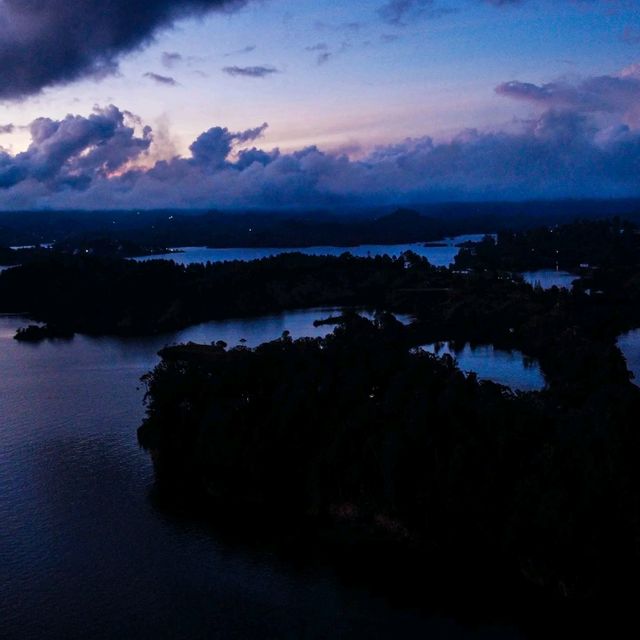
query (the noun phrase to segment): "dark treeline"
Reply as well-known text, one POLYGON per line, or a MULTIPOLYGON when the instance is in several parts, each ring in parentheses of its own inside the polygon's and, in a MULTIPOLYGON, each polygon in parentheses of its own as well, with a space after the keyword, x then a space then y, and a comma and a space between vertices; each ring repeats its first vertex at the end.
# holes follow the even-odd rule
MULTIPOLYGON (((111 247, 114 255, 136 255, 130 251, 137 246, 140 255, 157 251, 163 247, 198 246, 223 247, 264 247, 353 246, 361 244, 395 244, 436 240, 461 233, 490 232, 493 228, 493 221, 479 216, 473 218, 424 216, 414 210, 399 210, 391 213, 363 216, 346 215, 341 217, 331 213, 295 214, 226 214, 213 212, 208 214, 137 214, 97 215, 96 220, 89 223, 78 217, 62 218, 58 223, 54 218, 50 220, 48 237, 54 239, 58 251, 89 250, 102 253, 111 247)), ((33 239, 31 235, 4 229, 5 244, 18 239, 33 239)), ((46 237, 45 232, 38 230, 38 239, 46 237)), ((3 239, 3 232, 0 228, 0 246, 3 239)))
POLYGON ((583 220, 560 226, 542 227, 516 232, 512 230, 500 231, 496 240, 489 236, 481 243, 463 249, 456 258, 456 268, 463 268, 516 271, 556 268, 577 271, 595 266, 604 269, 609 268, 636 267, 640 262, 640 229, 630 221, 615 218, 603 220, 583 220))
POLYGON ((35 246, 27 248, 8 248, 0 247, 0 266, 13 266, 22 264, 33 261, 37 261, 47 257, 49 254, 49 250, 39 246, 35 246))
POLYGON ((281 339, 254 349, 190 345, 164 349, 162 362, 148 378, 148 413, 139 433, 140 442, 154 457, 160 489, 200 502, 200 509, 223 513, 225 508, 254 513, 257 522, 281 520, 285 527, 310 519, 320 527, 334 527, 349 545, 356 539, 383 539, 411 549, 416 559, 423 554, 435 556, 455 579, 483 585, 483 589, 511 588, 527 581, 556 596, 574 598, 616 595, 631 588, 640 558, 636 542, 640 533, 640 487, 638 412, 640 408, 640 390, 626 381, 615 380, 593 387, 579 400, 553 388, 540 393, 514 394, 506 388, 461 374, 452 360, 409 349, 406 330, 390 316, 382 314, 375 323, 350 315, 327 339, 281 339))
POLYGON ((363 259, 346 255, 339 257, 287 254, 256 261, 180 266, 168 261, 138 262, 82 255, 56 255, 0 273, 0 312, 23 312, 66 333, 138 335, 168 331, 211 319, 247 316, 320 305, 366 305, 379 308, 392 303, 393 292, 421 286, 427 281, 439 286, 451 278, 447 271, 433 268, 424 260, 411 256, 394 259, 387 257, 363 259))
MULTIPOLYGON (((44 258, 0 274, 0 312, 27 312, 32 318, 47 323, 46 330, 22 332, 19 338, 29 340, 75 333, 137 335, 169 331, 207 320, 279 312, 290 309, 327 305, 361 306, 415 315, 415 321, 409 330, 413 345, 442 340, 470 341, 517 349, 539 360, 549 381, 574 387, 599 381, 627 377, 626 367, 614 343, 616 335, 640 325, 640 280, 635 247, 638 237, 630 226, 625 233, 603 233, 615 223, 578 223, 554 230, 554 236, 600 238, 600 248, 593 255, 602 256, 602 267, 590 269, 572 291, 553 289, 545 292, 523 283, 516 275, 489 268, 484 260, 467 272, 432 267, 427 261, 409 253, 395 260, 388 257, 367 258, 315 256, 287 254, 258 261, 182 266, 166 261, 138 262, 94 256, 53 253, 44 258), (629 251, 620 250, 621 238, 633 241, 629 251)), ((538 231, 513 235, 513 245, 525 247, 523 254, 529 255, 530 243, 520 239, 540 236, 538 231)), ((503 245, 490 243, 492 253, 503 245)))
POLYGON ((56 242, 67 247, 91 246, 96 240, 135 244, 147 251, 163 247, 194 246, 231 247, 298 247, 318 245, 351 246, 359 244, 386 244, 437 240, 443 237, 471 233, 489 233, 507 229, 522 230, 542 225, 563 224, 580 217, 591 219, 618 215, 640 222, 640 202, 632 200, 613 201, 581 201, 501 203, 462 203, 418 205, 399 210, 391 208, 356 209, 339 211, 219 212, 142 211, 110 212, 0 212, 0 247, 31 245, 56 242))

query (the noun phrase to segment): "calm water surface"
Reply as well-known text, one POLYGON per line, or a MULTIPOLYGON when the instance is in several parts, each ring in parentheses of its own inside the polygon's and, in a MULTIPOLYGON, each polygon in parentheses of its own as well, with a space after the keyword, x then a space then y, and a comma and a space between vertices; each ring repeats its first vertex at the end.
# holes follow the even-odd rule
POLYGON ((633 383, 640 387, 640 329, 638 329, 619 336, 617 344, 626 359, 628 369, 634 374, 633 383))
POLYGON ((24 320, 0 316, 0 635, 3 639, 158 638, 519 638, 514 630, 491 626, 471 627, 437 616, 396 609, 384 599, 344 583, 330 570, 295 567, 269 552, 228 544, 198 525, 171 518, 153 508, 148 495, 154 479, 148 456, 136 445, 136 429, 144 414, 138 379, 157 362, 156 351, 166 343, 189 340, 208 341, 220 339, 233 343, 244 336, 251 345, 278 336, 286 327, 295 335, 325 333, 329 328, 312 328, 312 321, 324 313, 305 311, 274 317, 203 325, 162 338, 135 340, 77 337, 71 341, 50 341, 35 345, 15 342, 11 337, 24 320))
POLYGON ((157 259, 168 259, 182 265, 197 263, 230 261, 235 260, 249 261, 286 253, 299 252, 309 255, 331 255, 338 256, 346 252, 359 257, 365 257, 381 255, 389 255, 395 257, 407 251, 411 251, 428 259, 432 265, 446 267, 452 264, 459 249, 456 245, 468 241, 477 242, 483 239, 484 234, 471 234, 446 239, 441 242, 446 246, 436 247, 429 247, 421 243, 394 245, 361 245, 353 247, 336 247, 276 248, 236 248, 214 249, 203 247, 184 247, 180 249, 183 253, 174 253, 136 258, 141 261, 157 259))
POLYGON ((467 372, 472 371, 476 373, 479 379, 490 380, 497 383, 507 385, 515 389, 526 391, 539 390, 545 386, 545 380, 537 362, 516 351, 506 351, 497 349, 490 345, 472 346, 468 343, 463 346, 453 344, 449 342, 441 342, 428 345, 421 347, 426 351, 442 356, 448 354, 455 358, 461 370, 467 372))
POLYGON ((556 285, 559 288, 564 288, 571 289, 573 281, 580 277, 565 271, 549 269, 543 270, 525 272, 521 274, 526 282, 534 286, 539 285, 544 289, 549 289, 556 285))

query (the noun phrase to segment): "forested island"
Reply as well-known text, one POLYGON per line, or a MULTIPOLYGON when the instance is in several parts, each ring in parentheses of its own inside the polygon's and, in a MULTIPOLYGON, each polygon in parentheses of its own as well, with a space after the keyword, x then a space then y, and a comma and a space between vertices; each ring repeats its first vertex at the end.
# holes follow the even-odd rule
POLYGON ((256 348, 190 345, 165 349, 162 362, 148 378, 148 416, 139 432, 140 443, 153 455, 160 489, 198 503, 198 509, 228 517, 228 511, 253 514, 252 526, 278 519, 286 530, 319 527, 353 546, 355 540, 377 540, 376 558, 393 544, 410 549, 416 561, 423 555, 444 563, 454 578, 501 591, 529 581, 552 597, 576 599, 610 596, 631 586, 640 561, 637 550, 640 434, 637 429, 640 391, 621 377, 580 389, 585 393, 574 395, 555 385, 541 393, 514 394, 507 388, 460 373, 453 360, 410 349, 404 329, 392 316, 383 314, 374 322, 348 315, 329 338, 291 340, 288 336, 256 348))
POLYGON ((159 490, 194 501, 199 512, 226 513, 231 507, 287 523, 287 527, 328 531, 340 541, 373 540, 411 551, 410 556, 446 558, 460 578, 492 574, 492 586, 534 585, 550 598, 599 600, 620 593, 637 593, 632 581, 640 559, 636 542, 640 537, 640 433, 637 429, 640 395, 615 340, 620 333, 640 327, 640 234, 632 221, 615 218, 510 231, 462 247, 453 266, 439 269, 411 252, 398 257, 313 256, 291 253, 255 261, 181 265, 166 261, 135 262, 112 256, 54 251, 0 274, 0 312, 25 313, 42 324, 21 331, 19 339, 63 338, 78 332, 94 335, 149 335, 213 319, 240 317, 318 306, 344 307, 344 314, 330 319, 337 329, 326 338, 292 340, 288 335, 253 349, 222 344, 173 346, 162 351, 162 363, 146 377, 148 410, 138 438, 155 460, 159 490), (523 393, 462 373, 449 355, 439 358, 421 351, 420 345, 442 340, 496 345, 538 359, 546 380, 544 391, 523 393), (573 289, 544 289, 524 283, 519 271, 560 267, 577 275, 573 289), (358 307, 378 311, 374 322, 357 315, 358 307), (414 320, 406 326, 394 319, 393 313, 409 314, 414 320))

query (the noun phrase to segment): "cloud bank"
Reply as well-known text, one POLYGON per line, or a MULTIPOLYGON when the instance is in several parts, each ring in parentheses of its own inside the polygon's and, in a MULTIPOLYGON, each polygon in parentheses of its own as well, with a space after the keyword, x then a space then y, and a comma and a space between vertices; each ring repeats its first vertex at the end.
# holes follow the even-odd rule
POLYGON ((159 29, 171 26, 176 20, 214 10, 232 11, 246 4, 248 0, 108 0, 0 0, 0 67, 3 71, 0 86, 0 99, 20 99, 37 93, 45 87, 67 83, 83 77, 100 77, 115 72, 121 55, 148 43, 159 29))
POLYGON ((358 161, 343 154, 323 151, 314 146, 289 153, 256 147, 268 124, 237 133, 217 126, 201 134, 190 146, 190 155, 155 162, 155 145, 162 145, 163 132, 155 143, 153 131, 130 113, 113 106, 97 110, 88 117, 69 116, 59 121, 41 118, 30 124, 31 146, 20 154, 0 150, 0 207, 17 209, 32 208, 287 208, 409 203, 418 201, 604 197, 640 197, 640 125, 637 106, 640 98, 640 67, 633 66, 616 75, 587 78, 575 83, 560 81, 543 85, 514 81, 497 86, 497 94, 529 104, 531 116, 515 122, 506 130, 468 130, 443 143, 426 136, 379 147, 358 161))

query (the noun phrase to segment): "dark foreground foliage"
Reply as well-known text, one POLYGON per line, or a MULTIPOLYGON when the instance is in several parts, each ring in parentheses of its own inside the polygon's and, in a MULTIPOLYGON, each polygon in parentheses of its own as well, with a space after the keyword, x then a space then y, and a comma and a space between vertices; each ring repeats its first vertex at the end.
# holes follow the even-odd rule
POLYGON ((443 558, 468 574, 483 571, 487 581, 531 582, 556 595, 577 598, 600 596, 627 588, 639 567, 640 511, 640 438, 636 418, 640 409, 640 391, 626 381, 594 389, 579 402, 566 402, 554 391, 524 394, 462 374, 449 357, 440 358, 409 348, 402 326, 386 314, 372 323, 357 316, 349 317, 327 339, 279 340, 253 349, 190 345, 165 349, 161 363, 148 378, 148 416, 139 430, 139 441, 154 457, 159 483, 186 496, 197 496, 212 508, 231 504, 273 519, 306 519, 335 525, 340 532, 358 530, 370 537, 381 536, 412 548, 416 554, 443 558))

